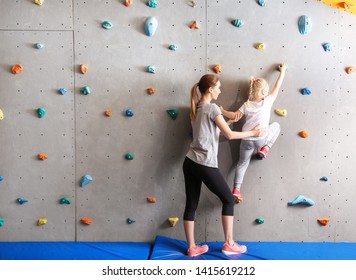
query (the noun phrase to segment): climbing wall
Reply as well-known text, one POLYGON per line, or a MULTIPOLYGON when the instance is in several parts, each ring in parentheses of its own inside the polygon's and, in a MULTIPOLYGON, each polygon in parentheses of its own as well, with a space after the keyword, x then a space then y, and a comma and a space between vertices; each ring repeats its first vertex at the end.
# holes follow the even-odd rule
MULTIPOLYGON (((288 110, 287 116, 281 117, 272 112, 271 120, 281 123, 282 133, 265 161, 252 160, 241 189, 245 200, 235 207, 235 238, 247 241, 355 241, 356 219, 350 214, 355 211, 354 174, 352 168, 356 162, 352 152, 352 141, 355 137, 355 111, 353 107, 356 73, 346 74, 345 68, 356 64, 354 31, 356 24, 356 16, 314 1, 267 1, 264 8, 255 1, 217 0, 183 0, 159 1, 156 8, 149 7, 146 0, 133 0, 132 6, 126 8, 124 0, 91 1, 75 0, 47 1, 41 7, 30 1, 0 1, 0 108, 5 116, 0 122, 1 175, 0 188, 0 241, 56 240, 99 241, 153 241, 157 234, 184 240, 182 221, 185 199, 182 163, 190 142, 189 105, 190 88, 204 73, 212 73, 216 64, 222 64, 222 73, 218 74, 222 84, 222 93, 217 102, 227 109, 237 110, 246 95, 248 77, 265 77, 272 86, 278 75, 275 67, 282 62, 288 63, 288 71, 275 107, 288 110), (309 34, 301 35, 298 30, 298 19, 305 14, 311 19, 312 28, 309 34), (143 25, 149 16, 158 20, 158 28, 153 36, 146 36, 143 25), (299 194, 315 201, 313 206, 287 206, 299 194), (24 72, 15 75, 10 72, 13 64, 21 64, 24 72), (241 19, 245 24, 239 29, 230 23, 235 19, 241 19), (88 174, 93 180, 81 188, 82 178, 88 174), (166 219, 175 217, 180 219, 174 228, 166 219), (302 138, 297 134, 304 129, 310 133, 308 138, 302 138), (330 218, 330 223, 323 227, 317 219, 330 218), (42 119, 36 114, 39 107, 47 111, 42 119), (176 120, 168 114, 167 110, 179 112, 176 120), (331 42, 331 51, 325 52, 322 45, 331 42), (310 95, 301 95, 303 87, 312 90, 310 95), (45 161, 37 159, 39 152, 48 155, 45 161), (156 74, 148 73, 147 66, 155 66, 156 74), (103 21, 113 24, 109 30, 102 27, 103 21), (82 63, 89 67, 86 75, 81 72, 82 63), (147 202, 147 197, 156 197, 156 203, 147 202), (47 219, 47 224, 38 225, 38 219, 47 219), (254 46, 265 43, 265 49, 259 50, 254 46), (90 218, 90 225, 80 222, 84 218, 90 218), (255 218, 265 219, 263 224, 256 224, 255 218), (29 201, 20 205, 17 198, 23 198, 29 201), (200 29, 190 28, 195 20, 200 29), (44 47, 37 50, 35 43, 42 43, 44 47), (175 51, 168 48, 172 43, 178 47, 175 51), (63 95, 58 91, 61 87, 68 91, 63 95), (148 88, 155 88, 154 94, 148 94, 148 88), (83 94, 83 88, 91 90, 89 94, 83 94), (70 203, 59 203, 65 197, 70 203), (325 175, 329 181, 319 180, 325 175), (104 113, 111 109, 110 117, 104 113)), ((198 241, 223 240, 220 202, 204 188, 197 214, 196 237, 198 241)), ((219 156, 220 169, 231 186, 233 177, 233 169, 238 159, 239 141, 221 141, 219 156)), ((239 129, 240 123, 232 128, 239 129)))

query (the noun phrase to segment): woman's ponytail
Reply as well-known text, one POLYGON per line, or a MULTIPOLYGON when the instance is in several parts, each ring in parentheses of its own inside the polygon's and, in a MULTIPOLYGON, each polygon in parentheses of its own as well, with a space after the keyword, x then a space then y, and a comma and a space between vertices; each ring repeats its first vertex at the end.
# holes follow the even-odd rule
POLYGON ((195 83, 191 90, 191 96, 190 101, 191 105, 190 112, 190 118, 193 122, 195 120, 196 116, 197 102, 198 104, 199 99, 197 90, 198 84, 199 83, 195 83))

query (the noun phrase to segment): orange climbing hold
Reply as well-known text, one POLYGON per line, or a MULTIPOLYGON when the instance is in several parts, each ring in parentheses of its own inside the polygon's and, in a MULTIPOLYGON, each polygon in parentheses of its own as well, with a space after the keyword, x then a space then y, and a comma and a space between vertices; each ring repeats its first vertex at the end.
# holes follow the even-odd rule
POLYGON ((126 7, 130 7, 132 4, 132 0, 125 0, 125 5, 126 7))
POLYGON ((303 138, 307 138, 309 135, 310 134, 306 131, 304 130, 299 132, 299 136, 303 138))
POLYGON ((350 74, 355 72, 356 68, 354 66, 350 66, 345 69, 345 70, 347 74, 350 74))
POLYGON ((153 95, 155 92, 155 88, 151 87, 147 89, 147 92, 149 95, 153 95))
POLYGON ((327 218, 321 218, 323 219, 318 219, 318 221, 321 225, 325 226, 331 221, 327 218))
POLYGON ((213 67, 214 72, 218 74, 222 72, 222 68, 221 64, 218 64, 213 67))
POLYGON ((340 2, 339 5, 340 7, 346 9, 344 10, 348 10, 351 9, 354 5, 350 3, 344 2, 340 2))
POLYGON ((80 68, 82 74, 87 74, 88 70, 88 66, 86 64, 82 64, 81 63, 80 68))
POLYGON ((109 109, 105 111, 105 115, 108 117, 110 117, 112 113, 112 111, 113 110, 109 109))
POLYGON ((40 154, 42 153, 38 154, 38 156, 37 156, 39 160, 44 160, 48 159, 48 156, 45 154, 40 154))
POLYGON ((192 29, 199 29, 199 25, 198 25, 197 21, 194 21, 190 27, 192 29))
POLYGON ((90 225, 92 223, 92 219, 87 217, 83 218, 82 217, 81 221, 83 224, 90 225))
POLYGON ((147 201, 150 203, 156 203, 156 197, 147 197, 147 201))
POLYGON ((23 68, 21 64, 15 64, 14 66, 13 64, 12 71, 12 72, 14 75, 19 74, 23 71, 23 68))

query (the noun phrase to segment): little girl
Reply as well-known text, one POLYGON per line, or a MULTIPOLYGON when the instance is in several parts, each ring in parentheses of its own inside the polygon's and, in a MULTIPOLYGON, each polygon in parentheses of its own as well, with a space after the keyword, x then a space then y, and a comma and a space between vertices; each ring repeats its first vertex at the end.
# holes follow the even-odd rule
POLYGON ((245 114, 246 120, 241 131, 249 131, 258 125, 262 128, 267 128, 267 134, 260 137, 249 137, 241 140, 239 161, 238 162, 235 171, 234 183, 232 192, 235 197, 237 203, 242 202, 243 198, 240 192, 241 185, 246 171, 249 165, 251 158, 255 151, 257 151, 257 158, 262 159, 266 158, 270 149, 278 137, 280 132, 280 125, 275 122, 269 125, 271 108, 278 95, 279 90, 282 84, 287 67, 286 63, 278 66, 280 73, 270 94, 269 94, 269 86, 265 79, 259 78, 251 78, 250 83, 248 99, 236 112, 226 111, 220 106, 223 115, 231 120, 229 122, 236 122, 242 118, 245 114))

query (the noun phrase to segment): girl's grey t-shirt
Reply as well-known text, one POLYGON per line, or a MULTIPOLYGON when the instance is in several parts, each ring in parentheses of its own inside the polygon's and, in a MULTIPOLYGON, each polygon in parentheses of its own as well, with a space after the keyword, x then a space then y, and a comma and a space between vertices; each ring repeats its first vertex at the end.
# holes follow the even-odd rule
POLYGON ((199 102, 197 106, 197 111, 195 120, 191 122, 193 131, 193 139, 186 157, 197 163, 205 166, 217 168, 218 166, 218 161, 217 157, 218 153, 219 140, 220 130, 215 123, 215 120, 217 116, 221 115, 221 110, 217 105, 213 103, 199 102))

